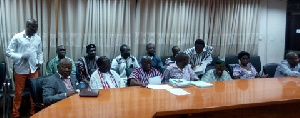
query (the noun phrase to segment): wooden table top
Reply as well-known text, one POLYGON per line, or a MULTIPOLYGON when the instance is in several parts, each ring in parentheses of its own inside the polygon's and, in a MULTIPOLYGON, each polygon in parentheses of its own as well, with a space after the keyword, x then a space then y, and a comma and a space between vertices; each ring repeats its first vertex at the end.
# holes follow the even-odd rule
POLYGON ((46 108, 31 117, 35 118, 46 117, 53 118, 54 116, 58 118, 76 117, 85 118, 93 118, 119 117, 126 118, 124 117, 132 118, 136 117, 141 118, 149 118, 149 117, 174 114, 197 113, 212 111, 222 110, 226 109, 245 108, 253 106, 261 106, 271 104, 280 104, 291 103, 300 101, 300 78, 294 78, 290 77, 288 78, 277 78, 243 79, 228 81, 211 82, 215 86, 207 88, 199 88, 191 85, 188 87, 183 89, 192 94, 189 95, 181 96, 176 96, 165 90, 157 90, 138 87, 129 87, 118 89, 108 89, 100 90, 100 93, 98 97, 81 97, 77 94, 56 103, 46 108))

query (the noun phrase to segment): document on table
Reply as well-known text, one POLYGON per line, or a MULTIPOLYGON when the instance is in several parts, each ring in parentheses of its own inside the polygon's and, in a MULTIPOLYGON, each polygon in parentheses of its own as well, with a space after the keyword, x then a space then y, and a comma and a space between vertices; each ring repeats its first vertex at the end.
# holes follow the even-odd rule
POLYGON ((196 86, 201 88, 208 87, 210 87, 214 85, 212 84, 207 82, 201 81, 191 81, 191 85, 192 84, 196 86))
POLYGON ((195 73, 200 73, 204 72, 205 68, 205 66, 201 66, 197 65, 199 66, 195 66, 193 70, 194 70, 195 73))
POLYGON ((147 88, 156 89, 170 89, 174 87, 167 85, 166 85, 147 85, 147 88))
POLYGON ((180 88, 172 88, 170 89, 165 89, 168 91, 173 94, 179 96, 184 95, 188 95, 191 94, 186 91, 180 88))
POLYGON ((154 76, 156 77, 149 78, 149 84, 154 85, 160 85, 162 80, 161 77, 162 76, 154 76))

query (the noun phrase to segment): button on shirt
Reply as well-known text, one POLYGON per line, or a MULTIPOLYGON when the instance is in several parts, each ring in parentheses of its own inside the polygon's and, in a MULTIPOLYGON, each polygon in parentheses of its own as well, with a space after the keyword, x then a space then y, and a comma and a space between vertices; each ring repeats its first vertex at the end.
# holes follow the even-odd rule
POLYGON ((191 68, 191 66, 189 65, 185 66, 183 69, 177 68, 179 67, 175 64, 177 63, 173 63, 169 65, 164 72, 164 77, 165 81, 167 81, 168 83, 169 79, 184 79, 190 81, 192 79, 198 78, 197 76, 191 68))
MULTIPOLYGON (((199 54, 196 53, 195 47, 190 48, 185 51, 185 53, 189 55, 190 59, 190 64, 193 65, 197 66, 198 65, 204 66, 206 68, 207 65, 211 63, 212 59, 211 55, 213 52, 213 50, 214 48, 210 46, 206 45, 203 49, 203 51, 199 54)), ((200 73, 196 73, 197 75, 204 74, 205 72, 205 70, 200 73)))
POLYGON ((139 66, 137 59, 133 56, 131 56, 126 59, 125 59, 120 55, 118 56, 114 59, 113 60, 111 65, 111 69, 115 70, 115 72, 116 70, 118 74, 119 72, 120 77, 126 77, 126 68, 138 68, 139 66))
POLYGON ((285 59, 284 62, 283 60, 277 68, 276 69, 276 73, 275 71, 274 77, 278 77, 293 76, 300 77, 300 66, 299 62, 298 65, 293 68, 290 67, 290 63, 289 65, 288 63, 285 59))
POLYGON ((34 73, 38 67, 37 68, 36 64, 42 64, 43 62, 43 58, 42 45, 41 38, 36 34, 35 34, 29 38, 25 33, 25 29, 24 31, 17 34, 12 38, 6 50, 6 56, 12 59, 13 59, 15 72, 19 74, 25 74, 34 73), (22 59, 21 60, 22 55, 26 54, 27 52, 30 56, 28 60, 26 61, 22 59))

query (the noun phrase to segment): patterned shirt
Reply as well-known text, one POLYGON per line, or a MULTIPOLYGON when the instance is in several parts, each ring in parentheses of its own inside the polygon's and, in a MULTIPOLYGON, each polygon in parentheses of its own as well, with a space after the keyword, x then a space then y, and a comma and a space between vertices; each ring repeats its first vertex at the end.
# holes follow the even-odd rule
POLYGON ((69 75, 66 79, 62 78, 62 76, 57 72, 60 77, 65 85, 66 89, 69 91, 74 91, 70 78, 70 77, 69 75))
POLYGON ((247 64, 250 66, 251 70, 249 71, 241 67, 240 64, 235 64, 233 70, 233 76, 241 77, 239 78, 241 79, 246 79, 255 78, 255 77, 257 74, 257 72, 253 65, 250 63, 247 64))
POLYGON ((288 63, 285 59, 284 61, 282 61, 278 67, 277 66, 276 71, 274 77, 278 77, 293 76, 300 77, 300 66, 299 62, 298 65, 293 68, 290 67, 290 63, 289 65, 288 63))
POLYGON ((129 68, 138 68, 139 66, 137 59, 133 56, 131 56, 126 59, 125 59, 120 55, 118 56, 114 59, 113 60, 111 65, 111 69, 115 70, 118 74, 119 72, 120 77, 126 77, 126 69, 129 68))
POLYGON ((103 89, 116 88, 120 88, 125 87, 125 83, 122 82, 124 81, 121 81, 120 77, 115 71, 111 70, 110 71, 106 73, 102 73, 98 70, 96 71, 91 75, 90 84, 91 89, 103 89))
POLYGON ((176 63, 173 63, 169 65, 164 72, 164 80, 167 82, 169 82, 169 79, 184 79, 190 81, 191 79, 195 79, 198 78, 198 77, 191 68, 191 66, 189 65, 186 66, 182 69, 178 68, 178 67, 176 63))
POLYGON ((13 59, 14 67, 16 73, 21 74, 25 74, 34 73, 38 67, 37 68, 36 64, 42 64, 43 62, 43 58, 42 45, 41 38, 36 34, 35 34, 30 38, 25 34, 25 30, 13 36, 6 50, 6 56, 12 59, 13 59), (27 52, 30 56, 28 60, 26 61, 22 59, 21 58, 23 54, 26 54, 27 52))
POLYGON ((161 76, 162 79, 163 77, 163 75, 156 69, 152 67, 150 71, 149 72, 145 72, 141 67, 134 69, 131 74, 130 73, 129 79, 135 79, 137 82, 142 83, 149 83, 148 79, 156 76, 161 76))
MULTIPOLYGON (((155 55, 151 57, 151 66, 157 69, 159 69, 159 67, 163 67, 163 64, 160 57, 155 55)), ((146 53, 140 57, 138 61, 139 61, 139 65, 141 65, 141 60, 143 56, 150 56, 146 53)))
POLYGON ((217 75, 216 70, 217 69, 212 69, 208 71, 202 76, 201 81, 221 81, 232 80, 231 76, 224 70, 221 76, 221 77, 217 75))
MULTIPOLYGON (((188 60, 190 60, 190 64, 193 65, 197 66, 200 65, 205 67, 206 68, 207 65, 211 63, 212 59, 211 54, 213 53, 213 49, 215 49, 211 46, 206 45, 203 49, 203 51, 199 54, 196 53, 195 47, 190 48, 185 51, 185 53, 189 55, 190 59, 188 60)), ((205 73, 205 68, 204 70, 204 71, 200 73, 196 73, 196 74, 200 75, 198 74, 203 74, 205 73)))
POLYGON ((81 79, 79 80, 88 80, 88 81, 90 80, 90 76, 93 72, 97 70, 98 66, 97 67, 96 60, 100 57, 96 56, 95 55, 95 59, 93 61, 89 59, 89 58, 85 56, 86 57, 82 57, 77 60, 80 62, 78 65, 75 66, 78 66, 76 74, 77 77, 81 79), (82 67, 80 67, 81 66, 85 69, 81 70, 80 68, 82 67))
MULTIPOLYGON (((52 59, 52 60, 48 62, 46 69, 46 75, 51 75, 57 72, 57 66, 60 60, 59 59, 57 55, 56 57, 52 59)), ((67 59, 69 59, 72 64, 72 69, 71 74, 74 75, 76 74, 76 67, 74 61, 70 58, 66 56, 64 57, 67 59)))
POLYGON ((166 66, 170 66, 169 65, 176 62, 174 57, 172 56, 171 56, 165 60, 165 61, 166 66))

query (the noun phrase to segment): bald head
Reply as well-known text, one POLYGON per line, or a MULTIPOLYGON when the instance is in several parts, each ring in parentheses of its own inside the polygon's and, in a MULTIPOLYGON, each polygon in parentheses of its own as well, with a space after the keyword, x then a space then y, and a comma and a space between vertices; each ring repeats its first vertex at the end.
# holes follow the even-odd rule
POLYGON ((290 52, 286 54, 286 58, 288 63, 289 63, 292 68, 293 68, 298 65, 299 61, 299 58, 297 53, 293 52, 290 52))
POLYGON ((156 49, 154 44, 150 43, 149 42, 146 46, 146 50, 149 56, 154 56, 156 52, 156 49))
POLYGON ((61 45, 57 46, 56 52, 58 56, 59 59, 61 59, 65 58, 66 52, 65 46, 64 45, 61 45))
POLYGON ((64 58, 60 60, 57 66, 58 70, 58 73, 64 78, 68 78, 66 77, 70 76, 72 68, 72 64, 70 60, 65 58, 64 58))
POLYGON ((38 28, 38 22, 34 19, 28 19, 26 22, 26 27, 25 31, 27 32, 25 32, 27 36, 31 37, 32 36, 37 32, 38 28))
POLYGON ((148 56, 143 56, 141 59, 141 63, 143 70, 147 72, 151 70, 151 58, 148 56))

